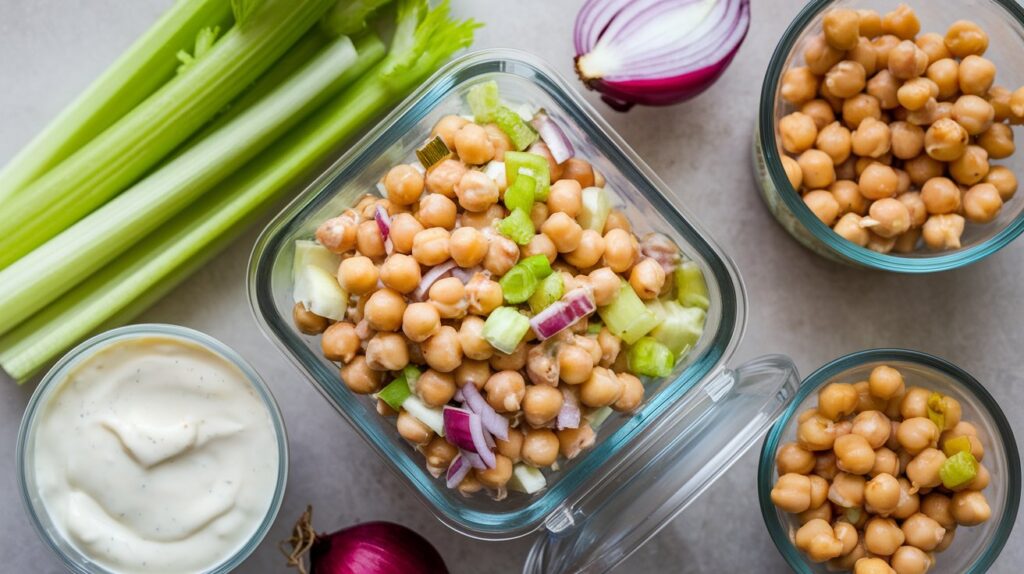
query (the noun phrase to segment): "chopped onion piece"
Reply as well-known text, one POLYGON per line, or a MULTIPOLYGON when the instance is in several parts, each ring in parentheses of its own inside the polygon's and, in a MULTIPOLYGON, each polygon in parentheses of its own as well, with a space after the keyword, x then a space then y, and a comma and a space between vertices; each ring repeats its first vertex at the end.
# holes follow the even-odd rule
POLYGON ((468 382, 459 389, 470 411, 480 416, 483 427, 489 432, 501 440, 508 440, 508 420, 503 416, 497 413, 486 401, 474 384, 468 382))
POLYGON ((376 188, 382 198, 387 196, 387 192, 386 188, 383 183, 384 182, 377 182, 376 184, 376 188))
POLYGON ((446 484, 449 489, 454 489, 459 485, 472 468, 470 464, 458 453, 452 461, 446 473, 446 484))
POLYGON ((578 428, 581 420, 581 413, 578 400, 575 394, 569 390, 563 387, 561 390, 563 397, 563 403, 556 420, 557 428, 560 430, 568 428, 574 429, 578 428))
POLYGON ((420 283, 411 296, 415 301, 422 301, 426 296, 431 286, 437 281, 449 275, 456 266, 453 260, 449 260, 430 269, 421 279, 420 283))
POLYGON ((469 282, 477 273, 484 272, 489 277, 489 272, 483 271, 478 265, 470 268, 456 267, 452 269, 451 275, 459 279, 465 284, 469 282))
POLYGON ((560 300, 549 306, 530 320, 531 325, 534 331, 542 341, 573 325, 581 319, 597 310, 592 291, 584 286, 573 290, 568 293, 560 300))
POLYGON ((383 207, 378 205, 375 214, 375 219, 377 226, 385 247, 386 253, 390 256, 394 250, 393 242, 390 237, 391 218, 387 212, 383 207))
POLYGON ((560 164, 574 156, 575 152, 571 142, 559 125, 543 110, 540 110, 529 123, 536 129, 544 143, 546 144, 555 162, 560 164))
POLYGON ((463 450, 479 455, 488 468, 494 468, 496 463, 494 454, 487 445, 480 416, 465 409, 445 406, 443 410, 444 425, 446 436, 451 443, 463 450))
POLYGON ((480 456, 474 453, 464 450, 460 450, 460 454, 469 465, 472 468, 483 470, 487 468, 480 456))

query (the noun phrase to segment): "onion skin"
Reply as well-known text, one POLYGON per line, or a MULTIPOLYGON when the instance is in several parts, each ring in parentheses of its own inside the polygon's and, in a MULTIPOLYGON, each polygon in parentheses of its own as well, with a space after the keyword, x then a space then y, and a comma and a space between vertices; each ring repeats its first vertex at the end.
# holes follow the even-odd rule
POLYGON ((448 570, 441 556, 427 540, 417 533, 403 526, 387 522, 370 522, 357 525, 326 535, 317 535, 310 551, 311 574, 448 574, 448 570))

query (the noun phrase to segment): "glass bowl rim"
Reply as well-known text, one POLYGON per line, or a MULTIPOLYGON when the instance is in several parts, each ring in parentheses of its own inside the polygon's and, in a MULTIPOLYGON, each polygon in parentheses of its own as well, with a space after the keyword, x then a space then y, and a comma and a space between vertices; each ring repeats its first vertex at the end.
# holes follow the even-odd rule
MULTIPOLYGON (((795 46, 796 41, 816 16, 837 0, 810 0, 787 28, 772 55, 763 80, 757 124, 757 140, 762 150, 767 174, 785 206, 814 237, 842 257, 855 263, 882 270, 903 273, 930 273, 954 269, 974 263, 1000 250, 1024 232, 1024 210, 993 236, 977 244, 951 253, 909 257, 878 253, 843 239, 814 215, 792 187, 782 165, 775 134, 775 107, 778 83, 781 79, 784 66, 795 46)), ((987 0, 1005 10, 1019 26, 1024 27, 1024 8, 1014 0, 987 0)))
MULTIPOLYGON (((19 427, 16 448, 17 482, 23 508, 27 512, 37 534, 70 571, 81 574, 106 573, 111 571, 91 561, 83 565, 78 556, 65 552, 59 545, 60 540, 73 547, 70 541, 63 539, 56 530, 45 528, 34 505, 26 476, 29 447, 28 440, 35 436, 35 422, 42 400, 50 388, 61 382, 68 369, 80 360, 114 342, 149 336, 161 336, 174 338, 198 345, 218 355, 239 369, 258 394, 270 417, 278 449, 278 475, 270 504, 265 515, 248 540, 226 559, 206 570, 204 574, 224 574, 236 568, 250 556, 263 541, 274 523, 282 505, 286 488, 289 466, 287 431, 278 405, 271 391, 255 369, 239 354, 221 341, 195 329, 171 324, 144 323, 119 327, 94 335, 73 348, 51 367, 40 380, 27 405, 19 427)), ((38 512, 45 512, 45 508, 40 507, 38 512)))
POLYGON ((797 550, 780 520, 770 497, 772 486, 774 459, 784 430, 807 398, 835 376, 852 368, 868 363, 880 361, 902 361, 912 363, 939 371, 958 383, 964 391, 978 399, 997 430, 1007 461, 1008 479, 1006 504, 1000 517, 996 531, 982 553, 964 574, 981 574, 987 571, 1003 549, 1014 526, 1020 501, 1021 465, 1016 441, 1007 418, 995 399, 976 378, 949 361, 925 352, 899 348, 879 348, 859 351, 842 356, 829 362, 804 378, 798 392, 785 412, 772 427, 765 439, 760 453, 757 474, 758 498, 763 520, 774 544, 789 566, 797 572, 810 574, 804 555, 797 550))

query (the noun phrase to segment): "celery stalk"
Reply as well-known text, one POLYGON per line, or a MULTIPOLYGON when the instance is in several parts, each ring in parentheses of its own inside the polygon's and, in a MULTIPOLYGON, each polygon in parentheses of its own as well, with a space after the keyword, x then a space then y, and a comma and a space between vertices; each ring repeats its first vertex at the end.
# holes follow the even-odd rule
POLYGON ((232 27, 203 58, 198 59, 186 72, 177 76, 94 139, 8 201, 0 222, 0 268, 5 267, 73 224, 131 184, 195 132, 263 73, 331 7, 333 0, 267 0, 255 4, 244 24, 232 27))
POLYGON ((100 76, 53 120, 0 171, 0 203, 4 202, 113 124, 174 77, 178 62, 175 56, 178 51, 192 46, 197 36, 207 26, 219 26, 226 29, 231 23, 231 8, 229 0, 178 1, 100 76))
POLYGON ((346 84, 356 79, 356 74, 347 72, 356 66, 359 54, 349 38, 341 37, 276 90, 213 134, 195 144, 183 153, 57 236, 0 272, 0 334, 58 297, 62 293, 144 237, 268 146, 346 84))
POLYGON ((320 25, 325 31, 334 35, 351 35, 366 29, 366 21, 381 7, 392 2, 394 0, 340 0, 324 17, 320 25))

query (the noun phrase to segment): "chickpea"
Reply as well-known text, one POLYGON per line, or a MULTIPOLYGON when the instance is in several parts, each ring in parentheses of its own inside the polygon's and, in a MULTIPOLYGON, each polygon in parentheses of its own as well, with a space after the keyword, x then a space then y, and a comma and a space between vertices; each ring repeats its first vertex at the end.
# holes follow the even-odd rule
POLYGON ((958 62, 952 59, 947 58, 935 61, 931 63, 926 71, 926 77, 934 82, 939 88, 938 98, 947 99, 954 97, 959 91, 959 72, 960 66, 958 62))
POLYGON ((940 119, 929 127, 925 135, 925 148, 928 155, 937 160, 947 162, 957 159, 965 152, 969 141, 969 133, 958 123, 951 119, 940 119))
POLYGON ((459 328, 458 334, 459 342, 463 352, 464 356, 472 360, 482 361, 490 359, 494 351, 490 345, 483 337, 483 332, 484 320, 477 316, 467 316, 463 320, 459 328))
POLYGON ((338 273, 338 280, 341 285, 350 295, 363 295, 376 288, 379 275, 377 268, 369 258, 364 256, 355 256, 342 260, 338 273))
POLYGON ((474 123, 468 123, 454 133, 454 149, 460 158, 468 164, 479 165, 489 162, 495 156, 495 148, 486 130, 481 126, 474 123))
POLYGON ((450 235, 447 229, 439 227, 432 227, 419 232, 415 235, 411 252, 414 259, 422 265, 433 266, 445 262, 450 257, 450 235))
POLYGON ((1009 99, 1010 117, 1010 123, 1017 125, 1021 123, 1021 119, 1024 114, 1024 87, 1021 87, 1012 92, 1009 99))
POLYGON ((960 190, 953 181, 943 177, 929 179, 921 190, 921 198, 929 214, 935 214, 952 213, 959 210, 961 201, 960 190))
POLYGON ((488 242, 483 233, 472 227, 461 227, 453 231, 450 236, 449 247, 451 257, 461 268, 469 268, 480 264, 486 255, 488 248, 488 242))
POLYGON ((386 256, 386 249, 378 227, 375 221, 370 220, 361 222, 357 228, 357 251, 365 256, 373 258, 380 258, 386 256))
POLYGON ((527 422, 534 427, 540 427, 555 419, 562 407, 563 401, 562 393, 556 388, 545 385, 529 385, 526 389, 522 405, 522 409, 527 422))
POLYGON ((536 255, 544 255, 550 263, 554 263, 558 254, 557 250, 553 242, 547 236, 542 233, 538 233, 532 238, 528 244, 520 248, 521 254, 521 258, 524 258, 536 255))
POLYGON ((902 526, 906 544, 917 548, 924 551, 931 551, 941 542, 945 535, 946 529, 933 519, 925 514, 921 513, 916 513, 905 520, 902 526))
POLYGON ((995 65, 990 61, 982 57, 974 55, 969 55, 960 62, 959 69, 959 86, 962 93, 981 96, 986 95, 993 84, 996 72, 995 65))
MULTIPOLYGON (((975 95, 963 95, 955 101, 953 111, 953 119, 960 123, 970 135, 975 136, 987 131, 993 124, 995 113, 993 106, 983 98, 975 95)), ((999 124, 1003 127, 1009 129, 1006 125, 999 124)))
POLYGON ((483 267, 494 276, 501 276, 508 272, 516 263, 519 257, 519 249, 516 243, 509 238, 499 235, 494 235, 489 238, 488 250, 483 262, 483 267))
POLYGON ((897 91, 897 98, 901 106, 910 111, 914 111, 919 110, 925 107, 929 100, 937 96, 938 92, 938 87, 934 82, 926 78, 916 77, 905 82, 897 91))
MULTIPOLYGON (((500 204, 496 203, 483 212, 462 212, 460 222, 462 227, 472 227, 482 231, 492 226, 495 221, 504 218, 507 214, 507 210, 500 204)), ((533 204, 536 206, 541 204, 533 204)))
POLYGON ((293 317, 293 321, 298 329, 303 333, 309 335, 315 335, 324 332, 328 327, 328 320, 324 317, 320 316, 309 310, 305 306, 302 302, 298 302, 293 307, 292 311, 293 317))
POLYGON ((400 293, 390 288, 384 288, 374 292, 367 300, 364 310, 364 317, 371 328, 377 331, 396 331, 401 327, 406 306, 405 300, 400 293))
POLYGON ((1004 202, 1009 200, 1015 195, 1018 185, 1017 180, 1012 171, 1003 166, 991 166, 989 173, 985 177, 984 182, 995 186, 1004 202))
POLYGON ((874 465, 875 454, 868 442, 863 436, 851 433, 835 438, 834 449, 837 459, 837 467, 842 471, 859 475, 867 474, 874 465))
POLYGON ((893 555, 891 559, 891 565, 896 574, 924 574, 933 566, 934 561, 927 553, 913 546, 901 546, 893 555))
POLYGON ((865 118, 860 125, 852 135, 851 141, 853 153, 863 157, 879 158, 889 152, 891 141, 891 134, 889 125, 873 118, 865 118))
POLYGON ((912 184, 918 186, 923 186, 930 179, 943 176, 945 171, 945 164, 932 158, 926 154, 922 154, 914 158, 905 161, 904 168, 910 177, 912 184))
POLYGON ((877 52, 869 39, 865 37, 860 37, 854 47, 846 53, 846 59, 859 63, 864 69, 867 77, 873 76, 878 69, 877 58, 877 52))
POLYGON ((884 238, 893 238, 907 231, 910 227, 910 213, 906 206, 898 200, 893 198, 879 199, 870 205, 869 216, 862 221, 862 225, 870 228, 872 232, 884 238))
POLYGON ((583 451, 590 448, 595 444, 596 436, 590 425, 585 421, 581 421, 579 428, 575 429, 568 428, 557 431, 557 436, 561 454, 567 459, 571 460, 577 456, 583 451))
POLYGON ((465 288, 461 280, 455 277, 448 277, 436 281, 430 288, 428 294, 430 303, 436 307, 443 319, 449 319, 460 318, 465 315, 468 305, 465 293, 465 288))
POLYGON ((526 429, 521 451, 521 456, 524 462, 537 467, 547 467, 555 463, 559 452, 560 444, 555 433, 548 429, 526 429))
POLYGON ((618 377, 622 384, 623 391, 620 397, 612 406, 613 409, 620 412, 634 412, 641 404, 644 397, 644 387, 640 379, 633 375, 628 373, 618 373, 618 377))
POLYGON ((584 383, 591 377, 593 370, 593 362, 589 351, 577 345, 569 344, 559 348, 557 355, 560 376, 562 380, 571 385, 576 385, 584 383))
POLYGON ((368 365, 365 356, 361 355, 357 355, 354 359, 340 369, 340 375, 342 380, 351 391, 360 394, 370 394, 380 389, 382 378, 382 373, 371 369, 368 365))
POLYGON ((618 210, 613 209, 609 214, 603 231, 605 235, 614 229, 620 229, 631 233, 631 225, 628 219, 624 213, 618 210))
MULTIPOLYGON (((927 209, 923 201, 919 192, 908 192, 899 195, 897 198, 907 209, 910 215, 910 223, 911 231, 918 231, 920 227, 924 224, 928 217, 927 209)), ((915 243, 917 238, 919 238, 919 233, 915 233, 915 243)))
POLYGON ((595 183, 595 177, 593 168, 590 163, 583 159, 573 157, 563 163, 563 170, 560 179, 571 179, 575 180, 580 184, 581 188, 593 187, 595 183))
POLYGON ((498 489, 503 488, 511 477, 513 469, 512 462, 509 458, 499 454, 495 454, 495 467, 486 469, 477 469, 476 476, 480 483, 487 487, 494 489, 498 489))
POLYGON ((454 380, 454 376, 450 373, 442 373, 432 369, 428 369, 417 379, 414 390, 415 394, 427 405, 433 407, 441 407, 451 401, 456 392, 456 385, 454 380))
POLYGON ((889 72, 897 79, 904 80, 910 80, 926 73, 928 65, 928 56, 913 41, 906 39, 890 50, 887 63, 889 72))
MULTIPOLYGON (((845 100, 842 107, 842 114, 844 123, 851 129, 856 129, 864 119, 870 117, 876 119, 881 119, 881 106, 880 99, 871 93, 869 86, 869 92, 856 95, 845 100)), ((894 102, 896 92, 894 88, 893 93, 894 102)), ((877 74, 875 78, 880 77, 877 74)))
POLYGON ((499 412, 516 412, 520 410, 520 405, 525 395, 525 382, 522 375, 516 371, 509 370, 495 373, 488 380, 484 387, 485 397, 492 408, 499 412))
POLYGON ((555 245, 558 252, 565 253, 573 251, 579 246, 583 233, 581 226, 568 214, 561 212, 557 212, 551 214, 541 227, 541 231, 550 238, 555 245))
POLYGON ((490 367, 496 371, 503 371, 508 370, 517 371, 521 369, 526 365, 528 356, 528 345, 525 341, 521 341, 512 352, 507 354, 496 350, 492 355, 489 361, 490 367))
POLYGON ((468 211, 475 212, 484 212, 499 200, 499 190, 497 184, 482 172, 471 170, 465 173, 455 186, 454 190, 461 206, 468 211))
POLYGON ((899 177, 893 168, 879 163, 872 163, 866 167, 860 176, 858 184, 860 192, 864 197, 873 200, 879 200, 896 196, 899 183, 899 177))
POLYGON ((876 53, 877 66, 880 70, 887 71, 889 56, 892 50, 900 43, 901 39, 894 35, 890 34, 883 34, 872 39, 872 45, 876 53))
POLYGON ((388 200, 396 205, 405 206, 415 203, 424 190, 424 176, 417 170, 410 165, 402 164, 391 168, 384 178, 384 185, 388 200))
POLYGON ((906 474, 912 485, 918 488, 932 488, 941 485, 942 481, 939 475, 939 469, 946 460, 946 456, 942 451, 932 448, 926 448, 909 462, 906 468, 906 474))
POLYGON ((357 230, 360 216, 354 210, 348 210, 344 214, 327 220, 318 226, 315 235, 317 241, 331 252, 340 254, 350 251, 355 248, 357 230))
POLYGON ((836 422, 835 426, 836 432, 836 438, 837 440, 841 437, 851 434, 852 430, 852 421, 844 419, 836 422))
POLYGON ((802 153, 797 160, 803 174, 804 183, 808 188, 815 189, 821 189, 829 187, 836 179, 833 161, 829 155, 822 151, 814 149, 810 149, 802 153))
POLYGON ((524 433, 518 428, 509 428, 508 433, 508 440, 503 440, 499 438, 495 438, 496 448, 497 452, 503 456, 508 458, 513 462, 519 462, 521 459, 521 453, 524 440, 524 433))
POLYGON ((895 248, 897 240, 897 237, 885 238, 873 232, 869 231, 869 240, 866 248, 873 251, 884 254, 892 252, 895 248))
POLYGON ((816 453, 816 460, 814 474, 822 477, 828 480, 833 480, 839 471, 836 465, 836 458, 834 453, 830 449, 826 452, 822 452, 816 453))
POLYGON ((812 472, 814 468, 816 459, 813 452, 802 447, 796 442, 785 443, 777 452, 775 460, 779 476, 790 473, 794 473, 802 475, 806 475, 812 472))
POLYGON ((920 505, 920 495, 916 493, 916 489, 913 488, 908 480, 904 478, 897 478, 900 485, 900 501, 896 508, 892 513, 892 516, 897 519, 905 519, 918 512, 920 505))
POLYGON ((482 490, 483 486, 476 478, 476 470, 471 470, 463 479, 461 483, 457 487, 458 492, 467 498, 478 491, 482 490))
POLYGON ((787 70, 783 75, 781 82, 780 94, 783 99, 793 105, 800 105, 814 99, 817 93, 819 80, 808 67, 798 67, 787 70))
POLYGON ((581 269, 587 269, 592 267, 600 262, 606 248, 605 240, 599 232, 588 229, 582 231, 579 244, 575 250, 565 254, 564 258, 569 264, 581 269))
MULTIPOLYGON (((415 215, 425 228, 442 228, 449 231, 455 227, 458 209, 455 203, 445 195, 434 193, 428 193, 420 200, 419 207, 415 215)), ((468 173, 481 173, 473 171, 468 173)))
POLYGON ((862 215, 866 213, 868 208, 867 200, 860 193, 857 183, 849 180, 838 180, 830 186, 829 191, 839 206, 839 214, 854 213, 858 215, 862 215))
POLYGON ((503 300, 503 294, 500 284, 495 281, 488 279, 484 274, 476 274, 466 286, 466 294, 468 302, 468 309, 470 313, 485 316, 490 314, 495 309, 501 305, 503 300))
POLYGON ((549 216, 549 211, 547 206, 545 203, 535 202, 532 206, 530 212, 531 223, 532 223, 535 229, 539 229, 549 216))
POLYGON ((873 477, 865 486, 864 496, 868 511, 886 516, 897 508, 900 498, 900 486, 898 481, 894 476, 887 473, 882 473, 873 477))
POLYGON ((421 279, 420 266, 412 257, 399 253, 392 253, 381 266, 379 273, 380 279, 385 286, 399 293, 410 293, 417 287, 421 279))
POLYGON ((984 177, 989 172, 988 154, 983 147, 973 145, 969 145, 962 156, 949 163, 949 171, 951 176, 959 183, 963 185, 972 185, 982 181, 984 177))
POLYGON ((836 429, 833 421, 820 415, 815 414, 799 424, 797 434, 798 445, 808 450, 815 451, 830 450, 833 446, 836 436, 836 429))
POLYGON ((823 506, 831 508, 831 504, 827 504, 830 485, 829 481, 818 475, 813 474, 808 476, 810 480, 810 509, 819 509, 823 506))
POLYGON ((859 539, 857 528, 848 522, 837 522, 832 525, 836 538, 840 540, 843 544, 843 548, 839 556, 845 556, 851 553, 856 547, 859 539))
POLYGON ((429 169, 427 172, 425 180, 426 189, 430 192, 440 194, 450 198, 455 197, 454 187, 467 172, 469 170, 463 162, 455 159, 446 159, 429 169))
POLYGON ((864 438, 868 443, 872 449, 879 449, 883 447, 888 440, 891 430, 891 422, 882 412, 875 410, 860 412, 853 420, 853 426, 851 432, 864 438))
POLYGON ((977 468, 977 476, 969 483, 961 488, 965 490, 980 491, 988 487, 991 481, 991 474, 984 465, 979 464, 977 468))
POLYGON ((426 302, 414 302, 405 307, 402 319, 402 331, 410 340, 418 343, 424 341, 435 334, 440 328, 440 315, 436 307, 426 302))
POLYGON ((1008 89, 1002 86, 994 86, 989 91, 986 97, 989 103, 993 106, 994 114, 994 121, 998 123, 1006 121, 1012 116, 1011 103, 1012 94, 1008 89))
POLYGON ((835 121, 835 114, 830 104, 826 101, 822 99, 817 99, 806 102, 800 108, 801 113, 811 118, 814 122, 816 130, 820 130, 831 123, 835 121))
POLYGON ((863 247, 867 245, 869 240, 869 232, 861 226, 862 217, 854 213, 847 213, 836 222, 833 231, 848 241, 863 247))
POLYGON ((868 552, 881 556, 891 556, 905 542, 905 536, 893 518, 872 517, 867 523, 864 532, 865 547, 868 552))
POLYGON ((549 193, 547 204, 550 213, 562 212, 573 218, 577 217, 582 207, 582 189, 580 185, 576 180, 570 179, 561 179, 552 184, 549 193))
POLYGON ((529 147, 528 152, 544 157, 548 161, 549 171, 550 183, 554 183, 563 177, 564 166, 555 161, 548 146, 542 141, 538 141, 529 147))
MULTIPOLYGON (((466 359, 454 372, 454 379, 455 383, 458 387, 462 387, 468 384, 472 384, 478 389, 482 389, 492 373, 487 360, 482 360, 466 359)), ((460 345, 461 339, 462 330, 467 328, 465 319, 460 327, 460 345)))
POLYGON ((866 556, 857 560, 853 567, 854 574, 896 574, 895 572, 884 559, 873 557, 866 557, 866 556))
POLYGON ((991 517, 991 509, 985 497, 981 492, 969 490, 953 493, 951 504, 951 508, 950 512, 958 524, 966 526, 976 526, 985 522, 991 517))
POLYGON ((894 156, 900 159, 908 160, 916 157, 920 155, 924 148, 925 131, 920 127, 906 122, 893 122, 889 127, 891 135, 891 150, 894 156))
POLYGON ((596 305, 601 306, 607 305, 613 301, 617 295, 621 284, 621 280, 617 274, 608 267, 604 267, 593 270, 588 276, 590 283, 593 288, 593 292, 596 305))
POLYGON ((917 455, 926 449, 934 446, 938 441, 939 430, 930 419, 922 417, 915 417, 903 420, 897 430, 897 439, 902 447, 911 455, 917 455))
POLYGON ((1010 157, 1015 151, 1015 146, 1013 132, 1009 126, 1000 123, 996 123, 978 137, 977 143, 985 150, 992 159, 1004 159, 1010 157))
POLYGON ((454 149, 455 145, 454 141, 455 135, 461 128, 470 122, 463 117, 456 115, 448 115, 441 118, 434 127, 431 133, 431 137, 440 136, 449 149, 454 149))
POLYGON ((429 469, 435 469, 441 472, 446 470, 454 458, 459 452, 457 448, 442 437, 435 436, 423 450, 427 465, 429 469))
POLYGON ((935 33, 927 33, 919 36, 914 40, 916 45, 928 56, 928 61, 933 62, 952 57, 946 45, 942 35, 935 33))
MULTIPOLYGON (((955 528, 957 524, 955 519, 951 513, 951 498, 938 492, 932 492, 923 498, 921 505, 921 512, 933 521, 937 525, 948 531, 955 528)), ((908 534, 907 537, 909 541, 912 537, 908 534)), ((914 542, 908 542, 916 545, 914 542)))
POLYGON ((430 442, 434 435, 433 431, 426 425, 411 415, 406 410, 400 410, 397 421, 397 429, 401 437, 416 445, 425 446, 430 442))
POLYGON ((448 373, 455 370, 461 362, 463 355, 457 332, 452 326, 442 325, 436 333, 420 345, 426 362, 432 368, 443 373, 448 373))
POLYGON ((779 119, 779 130, 783 147, 788 153, 800 153, 812 147, 818 134, 816 124, 812 118, 800 112, 794 112, 779 119))
POLYGON ((365 355, 368 366, 372 369, 380 371, 399 371, 409 363, 409 355, 405 340, 400 334, 382 332, 372 336, 367 345, 365 355))
POLYGON ((926 244, 932 249, 938 250, 957 249, 961 247, 960 237, 963 235, 965 221, 962 216, 954 214, 934 215, 924 224, 922 236, 926 244))
MULTIPOLYGON (((818 149, 826 153, 832 160, 834 164, 840 164, 850 157, 852 142, 850 130, 843 126, 838 122, 833 122, 821 130, 817 135, 817 139, 814 143, 818 149)), ((802 181, 802 171, 800 171, 800 178, 802 181)), ((795 185, 794 188, 798 189, 800 185, 795 185)))
POLYGON ((838 50, 845 51, 855 47, 859 38, 859 28, 860 18, 857 12, 850 9, 834 9, 829 11, 824 15, 823 22, 824 37, 830 46, 838 50))
POLYGON ((666 273, 660 264, 654 259, 649 257, 642 260, 634 266, 630 272, 629 283, 640 298, 646 300, 651 300, 657 297, 665 283, 666 279, 666 273))
POLYGON ((863 476, 842 472, 838 472, 832 480, 829 491, 828 497, 830 501, 839 506, 846 508, 858 507, 862 506, 864 499, 864 491, 866 480, 863 476))
POLYGON ((819 91, 818 96, 829 104, 835 114, 841 111, 844 100, 835 95, 830 92, 827 85, 823 82, 819 85, 819 91))
POLYGON ((988 47, 989 43, 988 35, 975 22, 960 20, 953 23, 947 31, 945 38, 945 44, 952 55, 962 59, 973 55, 980 56, 984 54, 988 47))
POLYGON ((795 540, 797 547, 805 553, 811 561, 821 563, 837 557, 843 552, 843 542, 838 539, 829 523, 822 519, 814 519, 803 525, 796 533, 795 540))
POLYGON ((994 185, 986 183, 980 183, 967 190, 963 197, 963 206, 964 214, 968 220, 974 223, 989 223, 998 216, 1004 203, 999 192, 994 185))
POLYGON ((624 391, 623 382, 611 371, 602 367, 594 367, 589 378, 580 385, 580 398, 582 403, 589 407, 598 408, 611 405, 618 401, 624 391))
POLYGON ((909 40, 914 38, 920 31, 920 23, 917 16, 913 10, 905 4, 900 4, 896 9, 886 14, 882 20, 882 33, 894 35, 903 40, 909 40))
POLYGON ((819 415, 834 421, 854 412, 858 402, 858 396, 856 390, 852 384, 842 383, 830 383, 822 388, 818 393, 818 404, 817 411, 819 415))
POLYGON ((864 90, 866 83, 866 70, 859 62, 844 60, 833 66, 827 73, 824 81, 829 93, 836 97, 845 99, 853 96, 864 90))
POLYGON ((831 68, 842 60, 844 55, 844 51, 836 49, 829 45, 823 33, 808 39, 804 52, 805 61, 810 71, 819 76, 825 75, 831 68))
POLYGON ((803 179, 802 171, 796 160, 788 156, 784 156, 781 157, 783 167, 786 173, 788 179, 794 191, 799 190, 801 187, 803 179))
POLYGON ((396 252, 403 254, 408 254, 412 252, 414 237, 425 228, 411 213, 398 213, 392 219, 389 236, 396 252))
MULTIPOLYGON (((489 140, 494 149, 494 160, 499 161, 503 161, 505 152, 513 150, 513 145, 509 136, 495 124, 484 124, 484 129, 487 134, 489 140)), ((505 187, 500 185, 498 187, 505 187)))

